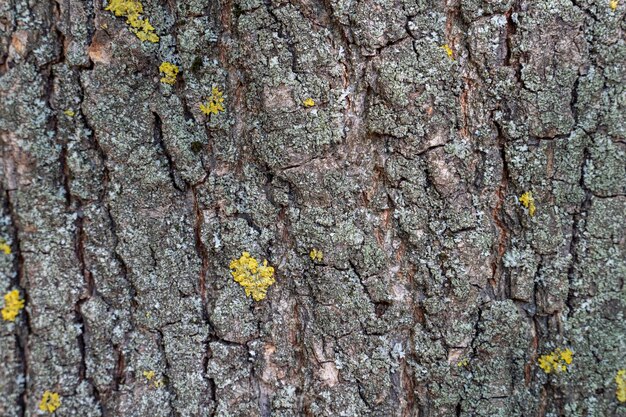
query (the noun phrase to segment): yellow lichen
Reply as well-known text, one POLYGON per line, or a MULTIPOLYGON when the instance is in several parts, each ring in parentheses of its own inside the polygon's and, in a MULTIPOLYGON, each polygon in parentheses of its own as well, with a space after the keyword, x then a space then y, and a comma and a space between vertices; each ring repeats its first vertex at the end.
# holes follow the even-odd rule
POLYGON ((321 262, 323 259, 323 253, 322 251, 315 248, 313 248, 310 252, 309 257, 315 262, 321 262))
POLYGON ((614 11, 618 8, 617 7, 619 2, 618 0, 610 0, 609 5, 613 12, 614 11))
POLYGON ((308 98, 303 101, 303 105, 306 107, 311 107, 315 106, 315 102, 312 98, 308 98))
POLYGON ((616 392, 616 396, 619 402, 626 403, 626 369, 622 369, 617 372, 615 377, 615 381, 617 385, 616 392))
POLYGON ((565 362, 566 365, 570 365, 572 363, 573 359, 573 353, 570 349, 566 349, 564 350, 559 350, 560 358, 561 361, 565 362))
POLYGON ((538 360, 539 367, 547 374, 554 372, 556 373, 560 372, 564 372, 567 370, 567 366, 571 364, 573 360, 573 352, 569 349, 563 349, 557 348, 551 353, 546 355, 542 355, 538 360))
POLYGON ((216 87, 212 87, 212 94, 207 100, 207 104, 200 104, 200 109, 204 114, 208 115, 213 114, 217 114, 226 110, 223 105, 224 99, 222 96, 223 92, 216 87))
POLYGON ((449 57, 453 59, 453 51, 449 45, 447 44, 445 44, 441 46, 442 50, 443 48, 444 50, 448 56, 449 57))
POLYGON ((61 404, 60 397, 58 393, 53 392, 46 390, 44 393, 42 398, 39 404, 39 409, 46 412, 53 413, 61 404))
POLYGON ((458 368, 459 367, 465 367, 469 366, 469 360, 467 358, 465 358, 461 360, 457 363, 458 368))
POLYGON ((245 290, 246 296, 251 296, 256 301, 265 300, 268 287, 272 285, 275 281, 274 276, 274 268, 268 265, 267 260, 264 260, 262 265, 247 252, 243 252, 240 258, 232 261, 230 264, 231 273, 235 281, 241 285, 245 290))
POLYGON ((6 255, 10 255, 12 253, 11 248, 3 239, 0 239, 0 252, 2 252, 6 255))
POLYGON ((63 111, 64 114, 69 117, 73 117, 75 116, 75 112, 71 109, 67 109, 63 111))
POLYGON ((527 209, 530 216, 534 216, 536 209, 536 208, 533 196, 531 191, 527 191, 519 197, 519 202, 527 209))
POLYGON ((163 379, 161 378, 157 379, 155 378, 156 374, 154 370, 150 370, 146 371, 143 371, 143 375, 149 383, 150 382, 152 381, 152 385, 154 388, 158 388, 163 387, 165 383, 163 379))
POLYGON ((109 3, 105 10, 110 11, 116 15, 126 17, 126 23, 131 26, 130 30, 142 41, 148 41, 154 43, 158 43, 159 39, 155 32, 155 29, 150 23, 146 17, 142 16, 143 10, 143 4, 138 0, 109 0, 109 3))
POLYGON ((176 78, 179 71, 178 66, 168 62, 163 62, 159 67, 159 71, 165 75, 160 80, 160 82, 172 85, 176 82, 176 78))
POLYGON ((4 295, 4 306, 1 311, 2 318, 6 321, 15 321, 16 318, 20 311, 20 310, 24 308, 25 301, 20 298, 19 290, 13 290, 4 295))

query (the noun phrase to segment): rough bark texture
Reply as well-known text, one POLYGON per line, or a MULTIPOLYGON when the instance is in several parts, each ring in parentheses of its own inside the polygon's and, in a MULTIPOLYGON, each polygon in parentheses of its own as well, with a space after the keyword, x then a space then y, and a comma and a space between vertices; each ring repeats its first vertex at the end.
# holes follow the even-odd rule
POLYGON ((35 416, 44 390, 59 392, 63 401, 55 416, 625 416, 626 406, 616 400, 614 374, 626 365, 626 247, 625 1, 613 10, 608 0, 229 0, 143 1, 144 13, 159 33, 160 43, 140 42, 122 18, 104 10, 107 2, 70 0, 1 0, 0 5, 0 127, 2 178, 0 237, 11 245, 12 255, 0 254, 0 294, 18 288, 27 302, 17 321, 0 325, 0 416, 35 416), (264 301, 254 302, 231 277, 228 264, 245 250, 276 267, 276 280, 264 301), (567 372, 547 375, 537 365, 538 357, 559 347, 572 349, 575 359, 567 372), (215 85, 224 91, 226 112, 207 118, 198 108, 215 85), (174 86, 159 83, 158 68, 162 61, 176 62, 182 70, 174 86), (538 211, 532 218, 517 199, 529 189, 535 197, 538 211), (322 263, 308 258, 312 247, 324 251, 322 263), (142 373, 155 371, 152 383, 142 373), (301 105, 310 96, 316 106, 301 105))

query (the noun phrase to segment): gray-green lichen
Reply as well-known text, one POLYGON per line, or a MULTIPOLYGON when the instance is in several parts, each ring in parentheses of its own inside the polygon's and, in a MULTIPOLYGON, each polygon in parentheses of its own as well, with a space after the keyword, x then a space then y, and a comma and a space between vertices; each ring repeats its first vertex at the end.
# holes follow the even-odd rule
POLYGON ((163 3, 147 0, 141 4, 160 37, 159 44, 143 43, 99 3, 12 0, 0 5, 0 134, 2 178, 0 238, 9 243, 13 254, 0 253, 0 296, 15 287, 25 296, 26 306, 15 323, 0 323, 0 415, 34 415, 44 390, 58 391, 63 401, 57 416, 448 416, 618 416, 625 412, 615 397, 614 376, 625 360, 624 151, 624 5, 592 0, 466 0, 451 2, 390 0, 295 2, 239 0, 223 3, 194 0, 163 3), (232 278, 227 266, 245 250, 276 268, 276 281, 265 300, 255 303, 232 278), (571 348, 575 359, 567 373, 544 374, 536 358, 559 347, 571 348), (199 110, 215 86, 224 92, 224 112, 207 116, 199 110), (181 70, 173 86, 160 84, 158 66, 164 61, 177 63, 181 70), (531 190, 538 210, 533 217, 519 202, 520 195, 531 190), (308 254, 313 247, 323 251, 323 261, 313 262, 308 254))

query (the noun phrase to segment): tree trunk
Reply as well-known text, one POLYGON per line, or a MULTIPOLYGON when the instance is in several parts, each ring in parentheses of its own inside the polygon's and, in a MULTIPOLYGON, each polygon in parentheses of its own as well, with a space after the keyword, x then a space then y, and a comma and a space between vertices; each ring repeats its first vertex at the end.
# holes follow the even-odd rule
POLYGON ((626 241, 625 2, 618 0, 302 0, 142 1, 142 9, 114 14, 115 7, 138 6, 137 0, 4 0, 0 5, 0 127, 2 178, 0 237, 8 246, 0 255, 0 295, 17 290, 26 303, 15 320, 0 322, 0 416, 36 416, 45 391, 61 395, 54 416, 420 416, 625 416, 626 405, 618 400, 616 373, 626 366, 626 241), (230 264, 244 252, 276 269, 265 299, 255 300, 233 278, 230 264), (160 80, 159 67, 165 61, 181 69, 172 85, 160 80), (223 108, 203 114, 200 104, 217 103, 223 91, 223 108), (140 40, 156 33, 158 42, 140 40))

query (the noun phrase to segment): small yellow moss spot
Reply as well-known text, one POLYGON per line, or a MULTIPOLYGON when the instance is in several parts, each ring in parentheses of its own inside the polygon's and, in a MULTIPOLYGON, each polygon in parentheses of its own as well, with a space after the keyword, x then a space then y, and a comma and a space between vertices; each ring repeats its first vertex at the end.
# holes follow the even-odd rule
POLYGON ((538 360, 539 367, 547 374, 552 373, 564 372, 567 370, 567 366, 571 364, 573 359, 573 352, 569 349, 562 349, 558 348, 551 353, 546 355, 542 355, 538 360))
POLYGON ((176 78, 179 71, 178 66, 168 62, 163 62, 159 67, 159 71, 165 75, 160 80, 160 82, 172 85, 176 82, 176 78))
POLYGON ((617 0, 610 0, 609 4, 612 11, 615 11, 617 8, 619 1, 617 0))
POLYGON ((303 105, 306 107, 311 107, 315 106, 315 102, 312 98, 308 98, 303 101, 303 105))
POLYGON ((143 375, 146 379, 146 380, 150 381, 154 378, 155 374, 155 371, 151 370, 147 371, 143 371, 143 375))
POLYGON ((323 259, 323 253, 322 251, 315 248, 313 248, 310 252, 310 258, 315 262, 321 262, 323 259))
POLYGON ((159 37, 155 34, 155 29, 146 18, 142 16, 143 10, 143 4, 138 0, 109 0, 109 3, 105 10, 110 11, 117 16, 123 16, 127 18, 126 23, 131 26, 131 31, 142 41, 148 41, 156 44, 159 40, 159 37))
POLYGON ((1 311, 2 318, 6 321, 15 321, 16 318, 20 311, 20 310, 24 308, 25 301, 20 298, 19 290, 13 290, 4 295, 4 306, 1 311))
POLYGON ((446 53, 450 58, 454 59, 453 56, 453 51, 449 45, 447 44, 445 44, 440 47, 446 52, 446 53))
POLYGON ((60 407, 61 403, 60 397, 58 393, 53 392, 46 390, 44 393, 42 398, 39 404, 39 409, 46 412, 53 413, 56 409, 60 407))
POLYGON ((527 209, 530 216, 534 216, 536 209, 536 208, 533 196, 531 191, 527 191, 519 197, 519 202, 527 209))
POLYGON ((165 383, 163 379, 157 379, 159 380, 155 380, 153 384, 154 388, 158 388, 157 389, 162 387, 166 384, 165 383))
POLYGON ((0 239, 0 252, 2 252, 6 255, 10 255, 12 253, 11 248, 3 239, 0 239))
POLYGON ((616 392, 616 396, 619 402, 626 403, 626 369, 622 369, 617 372, 615 377, 615 381, 617 385, 616 392))
POLYGON ((70 109, 65 109, 63 113, 67 116, 69 117, 73 117, 75 116, 75 112, 74 111, 70 109))
POLYGON ((200 104, 200 109, 204 114, 208 115, 213 114, 217 114, 226 110, 223 105, 224 99, 222 96, 223 92, 216 87, 212 87, 212 94, 207 100, 207 104, 200 104))
POLYGON ((256 301, 265 300, 268 287, 272 285, 275 281, 274 276, 274 268, 268 265, 267 260, 264 260, 262 265, 247 252, 243 252, 240 258, 232 261, 230 264, 231 273, 235 281, 241 285, 245 290, 246 296, 251 296, 256 301))

